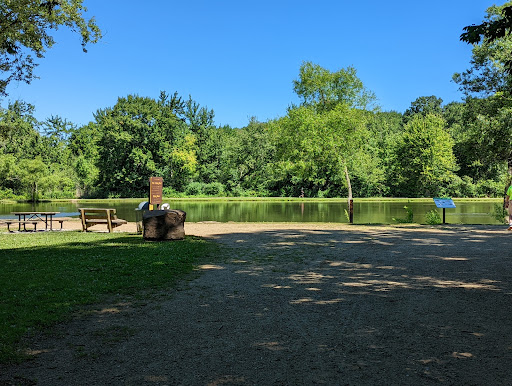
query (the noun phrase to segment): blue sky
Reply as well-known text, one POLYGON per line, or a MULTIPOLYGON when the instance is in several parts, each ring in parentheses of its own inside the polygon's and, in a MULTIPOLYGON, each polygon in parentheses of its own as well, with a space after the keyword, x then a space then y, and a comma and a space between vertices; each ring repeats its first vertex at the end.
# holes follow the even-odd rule
POLYGON ((292 84, 303 61, 310 61, 333 71, 353 66, 366 87, 375 93, 382 111, 393 110, 403 112, 417 97, 434 95, 443 99, 445 103, 461 100, 462 95, 451 80, 452 74, 468 69, 472 48, 458 40, 464 26, 481 22, 488 7, 505 1, 477 0, 410 1, 344 0, 291 1, 285 0, 234 1, 112 0, 84 0, 89 16, 94 16, 104 35, 100 43, 88 46, 88 53, 82 53, 79 36, 63 28, 54 34, 57 42, 35 70, 40 79, 29 85, 14 83, 8 87, 9 96, 0 101, 4 108, 10 100, 22 99, 36 106, 35 116, 41 121, 55 114, 79 125, 93 120, 93 113, 99 109, 114 106, 118 98, 132 94, 157 98, 163 89, 171 95, 175 91, 187 99, 189 95, 198 103, 215 111, 215 124, 243 128, 253 116, 262 121, 283 116, 289 104, 298 102, 292 84))

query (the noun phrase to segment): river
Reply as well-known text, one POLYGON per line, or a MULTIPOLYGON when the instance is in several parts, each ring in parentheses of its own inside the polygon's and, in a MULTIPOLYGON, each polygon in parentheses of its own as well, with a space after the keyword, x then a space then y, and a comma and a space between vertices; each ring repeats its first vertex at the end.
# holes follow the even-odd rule
MULTIPOLYGON (((347 207, 346 202, 338 200, 326 201, 307 200, 279 201, 262 200, 252 201, 247 200, 239 201, 193 199, 181 200, 165 199, 171 206, 171 208, 184 210, 187 214, 187 221, 194 222, 205 221, 232 222, 324 222, 347 223, 346 211, 347 207)), ((415 223, 425 223, 425 215, 428 211, 437 210, 442 218, 442 209, 437 209, 433 200, 392 200, 386 199, 378 200, 354 200, 354 223, 363 224, 395 223, 394 218, 398 219, 406 217, 405 205, 413 211, 415 223)), ((10 212, 17 211, 55 211, 60 212, 59 216, 78 217, 78 207, 85 207, 116 208, 118 217, 131 221, 136 221, 136 210, 141 199, 124 199, 118 200, 85 201, 81 200, 32 203, 0 203, 0 218, 15 218, 10 212)), ((475 224, 498 224, 493 215, 495 203, 501 204, 502 201, 496 199, 474 200, 455 199, 456 209, 446 209, 446 223, 475 224)))

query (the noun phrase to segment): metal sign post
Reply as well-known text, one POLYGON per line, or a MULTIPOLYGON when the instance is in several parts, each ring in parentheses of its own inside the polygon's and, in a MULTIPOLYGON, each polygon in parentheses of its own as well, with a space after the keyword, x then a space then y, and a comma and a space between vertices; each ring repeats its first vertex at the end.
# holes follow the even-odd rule
POLYGON ((446 222, 445 218, 446 218, 445 212, 446 208, 456 208, 456 206, 452 199, 453 198, 433 198, 437 208, 442 208, 443 210, 443 224, 447 223, 446 222))

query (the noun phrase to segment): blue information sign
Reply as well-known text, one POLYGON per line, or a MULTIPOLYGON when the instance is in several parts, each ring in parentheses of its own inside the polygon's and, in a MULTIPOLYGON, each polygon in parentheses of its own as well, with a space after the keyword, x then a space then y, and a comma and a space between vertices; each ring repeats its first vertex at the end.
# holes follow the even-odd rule
POLYGON ((438 208, 456 208, 456 206, 452 199, 450 198, 433 198, 433 199, 435 203, 438 208))

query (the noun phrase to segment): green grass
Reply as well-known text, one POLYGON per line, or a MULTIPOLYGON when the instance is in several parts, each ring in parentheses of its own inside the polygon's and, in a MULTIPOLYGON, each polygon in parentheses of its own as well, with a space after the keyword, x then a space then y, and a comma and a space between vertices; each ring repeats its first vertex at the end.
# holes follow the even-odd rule
POLYGON ((187 236, 185 240, 170 242, 145 242, 141 236, 126 234, 67 232, 43 232, 22 234, 0 234, 0 363, 21 359, 20 338, 35 331, 39 331, 67 318, 82 305, 98 302, 110 295, 134 295, 144 290, 170 288, 177 280, 193 270, 195 264, 213 254, 216 245, 199 238, 187 236))

